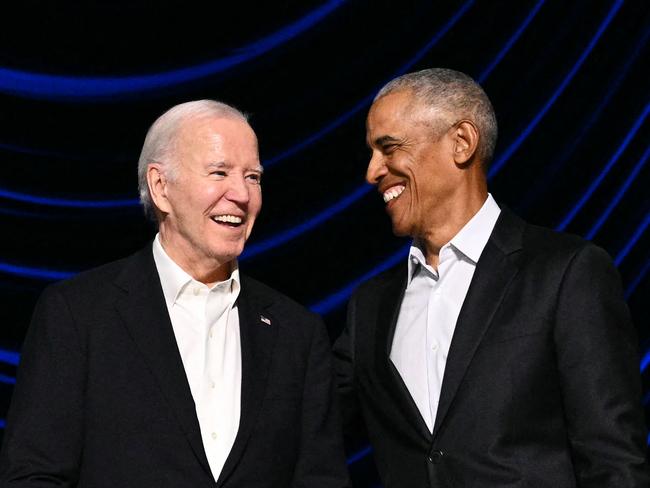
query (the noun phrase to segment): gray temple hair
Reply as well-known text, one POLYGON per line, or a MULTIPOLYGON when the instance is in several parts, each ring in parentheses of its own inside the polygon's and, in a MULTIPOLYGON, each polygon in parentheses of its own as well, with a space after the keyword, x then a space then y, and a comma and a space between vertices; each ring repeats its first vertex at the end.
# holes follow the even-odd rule
POLYGON ((442 68, 432 68, 403 75, 391 81, 382 88, 375 97, 374 101, 395 92, 408 90, 412 91, 418 102, 436 114, 439 120, 441 114, 456 117, 455 121, 443 120, 434 121, 437 126, 447 123, 452 123, 465 118, 474 122, 479 130, 479 140, 477 150, 477 155, 485 168, 493 157, 498 131, 496 117, 491 103, 481 86, 466 74, 454 70, 442 68))
POLYGON ((205 117, 226 118, 234 118, 248 122, 248 117, 236 108, 219 101, 204 99, 180 104, 173 107, 160 116, 151 126, 148 130, 138 162, 138 184, 140 200, 146 215, 155 220, 154 206, 152 201, 147 182, 147 169, 150 163, 160 163, 164 169, 166 177, 170 179, 174 179, 177 166, 174 160, 174 152, 176 148, 177 137, 184 122, 188 120, 205 117))

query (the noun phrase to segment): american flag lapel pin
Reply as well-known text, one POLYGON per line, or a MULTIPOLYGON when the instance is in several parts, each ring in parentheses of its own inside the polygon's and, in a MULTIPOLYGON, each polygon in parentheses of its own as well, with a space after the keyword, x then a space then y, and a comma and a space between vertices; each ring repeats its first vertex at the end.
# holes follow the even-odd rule
POLYGON ((262 315, 260 315, 260 321, 267 325, 271 326, 271 320, 268 318, 262 315))

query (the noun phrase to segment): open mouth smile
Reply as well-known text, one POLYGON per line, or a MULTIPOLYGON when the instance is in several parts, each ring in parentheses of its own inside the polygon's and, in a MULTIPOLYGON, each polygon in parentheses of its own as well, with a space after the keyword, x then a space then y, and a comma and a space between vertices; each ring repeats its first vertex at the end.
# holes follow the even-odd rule
POLYGON ((405 189, 405 185, 395 185, 383 192, 382 196, 385 203, 387 203, 397 198, 402 194, 405 189))
POLYGON ((230 214, 225 214, 223 215, 215 215, 210 217, 214 222, 223 225, 230 227, 238 227, 242 225, 244 221, 243 217, 230 214))

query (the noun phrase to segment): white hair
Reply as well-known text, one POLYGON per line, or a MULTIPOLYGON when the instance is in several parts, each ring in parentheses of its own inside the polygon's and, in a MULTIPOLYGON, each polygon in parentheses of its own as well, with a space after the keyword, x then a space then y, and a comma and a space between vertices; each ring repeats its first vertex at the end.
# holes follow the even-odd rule
POLYGON ((175 178, 176 163, 173 158, 176 147, 177 137, 184 122, 188 120, 204 117, 234 118, 248 122, 248 117, 237 109, 227 104, 217 101, 205 99, 180 104, 173 107, 160 116, 151 126, 148 130, 138 162, 138 182, 140 201, 143 206, 146 215, 155 219, 154 207, 147 182, 147 168, 150 163, 161 163, 167 177, 171 179, 175 178))

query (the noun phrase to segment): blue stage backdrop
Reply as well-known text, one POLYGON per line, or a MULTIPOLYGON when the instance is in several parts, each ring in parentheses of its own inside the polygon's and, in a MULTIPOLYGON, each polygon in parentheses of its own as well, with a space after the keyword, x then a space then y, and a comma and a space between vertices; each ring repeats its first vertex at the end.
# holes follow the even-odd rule
MULTIPOLYGON (((265 2, 215 2, 218 6, 159 4, 153 9, 151 2, 87 2, 81 5, 26 0, 3 8, 0 36, 0 220, 0 281, 3 319, 0 340, 0 417, 4 417, 12 391, 21 345, 36 298, 47 284, 133 252, 151 239, 155 231, 143 216, 136 197, 136 163, 145 132, 156 116, 175 103, 201 98, 221 99, 251 114, 265 166, 264 207, 241 263, 246 272, 280 289, 325 316, 333 339, 342 329, 347 298, 358 283, 405 258, 409 242, 393 237, 381 199, 363 180, 369 154, 364 141, 364 121, 372 97, 385 82, 404 72, 437 66, 459 69, 480 80, 494 104, 500 125, 500 138, 489 176, 493 196, 531 222, 582 235, 608 250, 619 268, 638 332, 647 404, 650 400, 649 242, 650 188, 650 81, 649 66, 650 2, 639 0, 551 2, 542 0, 510 1, 469 0, 462 2, 339 0, 265 2)), ((368 449, 363 445, 349 446, 351 470, 359 486, 377 486, 368 449)))

